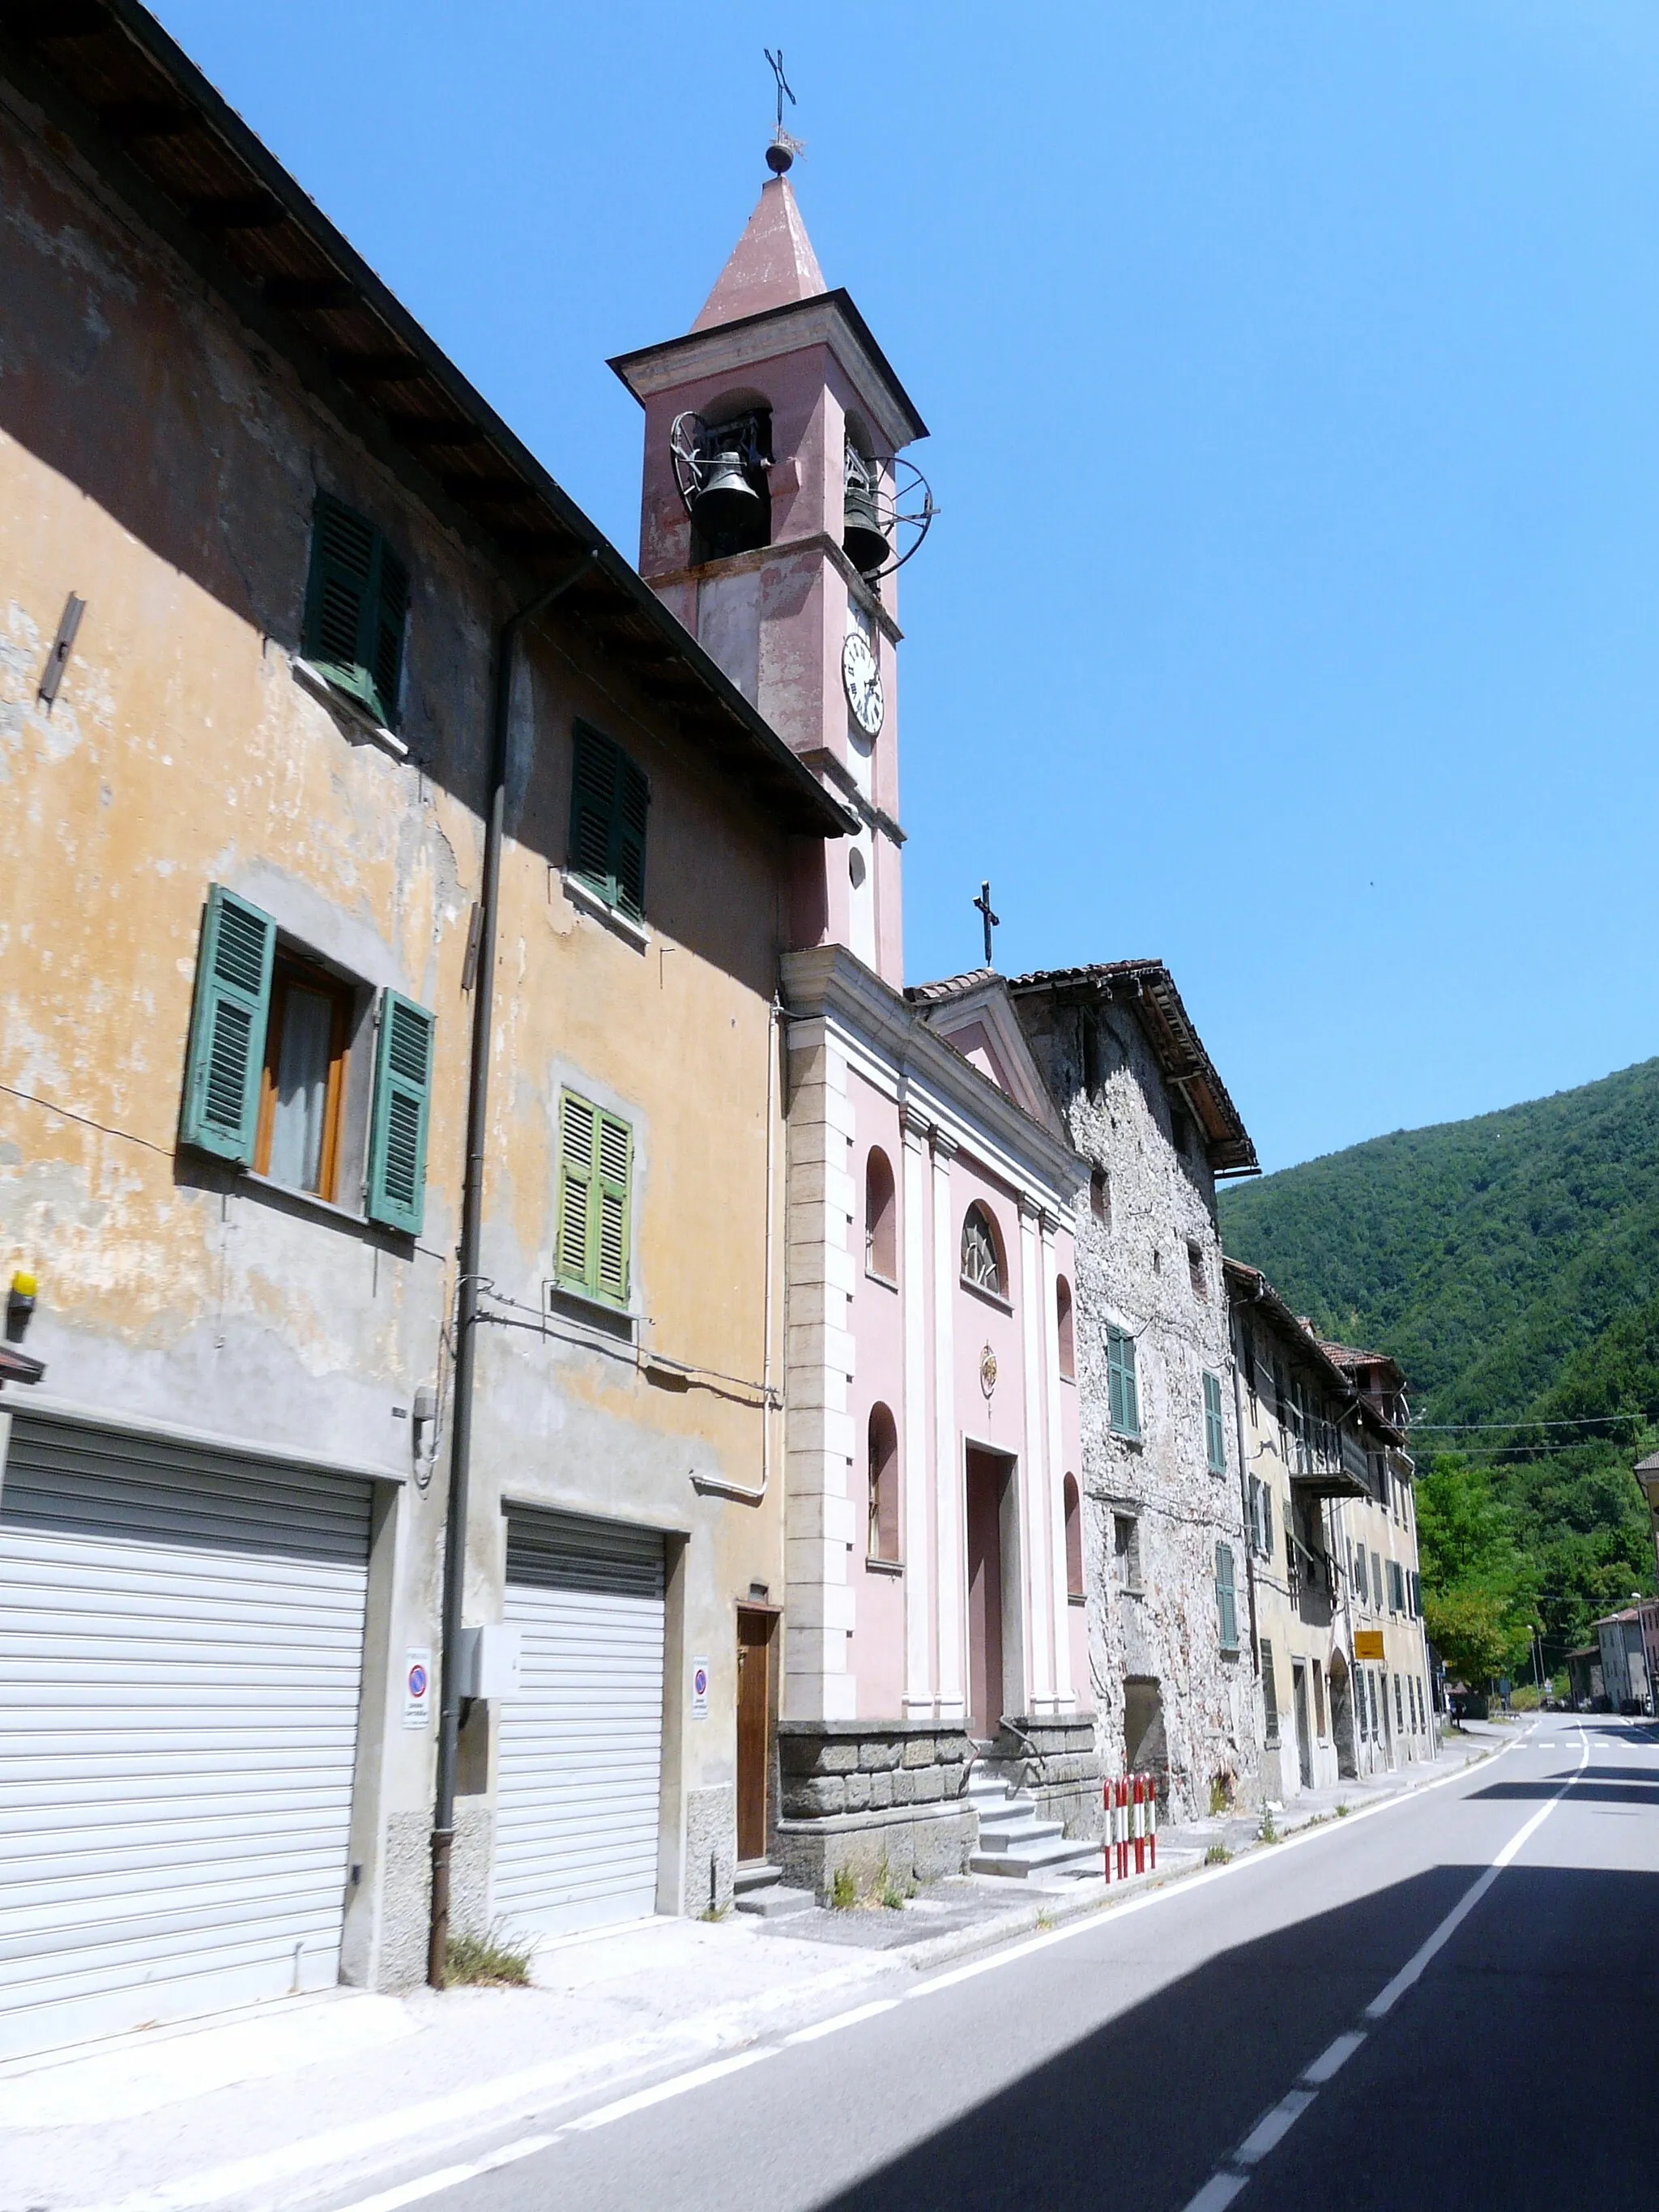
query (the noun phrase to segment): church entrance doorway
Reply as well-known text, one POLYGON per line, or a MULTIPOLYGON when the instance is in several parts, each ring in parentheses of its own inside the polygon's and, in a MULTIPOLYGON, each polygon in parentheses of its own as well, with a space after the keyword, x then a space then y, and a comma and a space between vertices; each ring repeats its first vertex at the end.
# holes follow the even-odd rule
POLYGON ((969 1729, 981 1741, 995 1738, 1004 1712, 1007 1678, 1004 1662, 1006 1626, 1018 1620, 1018 1608, 1007 1601, 1005 1564, 1018 1554, 1012 1531, 1005 1528, 1015 1497, 1014 1462, 1006 1456, 969 1446, 966 1456, 966 1538, 968 1602, 969 1729))

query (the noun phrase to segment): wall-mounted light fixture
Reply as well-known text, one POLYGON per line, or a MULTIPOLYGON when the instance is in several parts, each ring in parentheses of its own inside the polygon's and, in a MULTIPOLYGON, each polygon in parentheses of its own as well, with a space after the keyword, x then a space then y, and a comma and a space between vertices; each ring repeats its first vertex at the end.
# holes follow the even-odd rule
POLYGON ((25 1270, 18 1270, 12 1276, 6 1306, 6 1337, 10 1342, 20 1343, 23 1340, 37 1303, 38 1285, 35 1275, 25 1270))

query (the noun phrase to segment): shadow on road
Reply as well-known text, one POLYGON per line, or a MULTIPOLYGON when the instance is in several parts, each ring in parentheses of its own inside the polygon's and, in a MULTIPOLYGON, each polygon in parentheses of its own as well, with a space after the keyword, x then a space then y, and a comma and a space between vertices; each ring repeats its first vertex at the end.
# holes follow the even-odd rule
MULTIPOLYGON (((1596 1803, 1635 1807, 1644 1803, 1659 1804, 1659 1775, 1650 1771, 1628 1782, 1576 1780, 1570 1795, 1575 1804, 1596 1803)), ((1560 1794, 1560 1782, 1542 1778, 1536 1781, 1498 1782, 1468 1793, 1468 1801, 1546 1801, 1560 1794)))
MULTIPOLYGON (((1513 1869, 1261 2170, 1237 2210, 1343 2212, 1411 2204, 1413 2212, 1659 2204, 1659 2010, 1650 1999, 1659 1969, 1659 1875, 1513 1869), (1502 2084, 1496 2110, 1478 2084, 1502 2084)), ((1132 2203, 1142 2212, 1175 2212, 1408 1958, 1482 1869, 1445 1866, 1223 1954, 1022 2077, 854 2186, 820 2203, 816 2212, 999 2212, 1014 2207, 1061 2212, 1132 2203)), ((952 2065, 951 2049, 935 2045, 916 2053, 923 2072, 952 2065)), ((1110 1972, 1079 1953, 1076 1971, 1110 1972)))

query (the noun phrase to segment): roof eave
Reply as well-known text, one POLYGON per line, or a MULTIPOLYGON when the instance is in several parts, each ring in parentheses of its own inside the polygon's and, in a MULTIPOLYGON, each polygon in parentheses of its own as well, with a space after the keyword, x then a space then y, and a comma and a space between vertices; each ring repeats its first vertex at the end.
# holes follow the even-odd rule
MULTIPOLYGON (((361 307, 415 362, 489 455, 516 479, 512 492, 544 507, 555 527, 545 552, 586 562, 590 573, 566 605, 579 620, 599 588, 623 618, 645 625, 753 760, 755 799, 797 833, 830 836, 854 834, 857 825, 455 366, 138 0, 83 0, 73 28, 21 37, 15 25, 0 27, 0 58, 11 58, 17 80, 32 99, 43 88, 27 79, 43 77, 80 126, 71 133, 81 153, 130 201, 135 188, 175 212, 176 221, 159 227, 238 314, 283 349, 307 382, 349 428, 353 410, 363 410, 379 421, 419 497, 446 523, 459 515, 489 545, 505 578, 544 582, 500 540, 499 526, 467 507, 468 483, 441 480, 398 439, 394 413, 349 386, 350 367, 321 375, 325 343, 294 314, 260 295, 256 282, 190 224, 187 210, 104 131, 65 70, 37 50, 111 32, 125 34, 259 192, 280 204, 280 222, 294 223, 361 307)), ((500 506, 499 487, 479 477, 469 495, 484 507, 500 506)), ((647 694, 653 688, 647 671, 631 671, 647 694)))

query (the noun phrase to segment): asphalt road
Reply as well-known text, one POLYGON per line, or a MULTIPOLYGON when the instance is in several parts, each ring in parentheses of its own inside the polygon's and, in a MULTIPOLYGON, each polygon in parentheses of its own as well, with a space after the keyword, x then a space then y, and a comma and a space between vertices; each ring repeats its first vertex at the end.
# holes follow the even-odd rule
POLYGON ((1454 1781, 1178 1885, 1133 1906, 939 1976, 887 2003, 545 2128, 544 2148, 523 2128, 507 2163, 419 2194, 439 2212, 534 2212, 669 2206, 689 2212, 913 2212, 1133 2205, 1138 2212, 1459 2209, 1659 2207, 1659 1727, 1550 1717, 1522 1743, 1454 1781))

